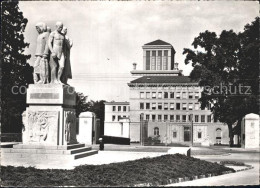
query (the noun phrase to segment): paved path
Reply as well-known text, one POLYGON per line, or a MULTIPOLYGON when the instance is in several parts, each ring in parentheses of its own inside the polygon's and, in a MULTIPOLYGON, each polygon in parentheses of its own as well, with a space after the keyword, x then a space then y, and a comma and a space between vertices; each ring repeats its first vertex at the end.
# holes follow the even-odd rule
POLYGON ((173 184, 167 185, 168 186, 228 186, 235 185, 233 186, 244 185, 259 185, 259 153, 233 153, 229 155, 213 156, 196 156, 196 158, 198 158, 209 161, 214 162, 224 160, 229 160, 243 162, 247 164, 255 166, 254 167, 254 169, 228 174, 224 175, 201 179, 173 184))

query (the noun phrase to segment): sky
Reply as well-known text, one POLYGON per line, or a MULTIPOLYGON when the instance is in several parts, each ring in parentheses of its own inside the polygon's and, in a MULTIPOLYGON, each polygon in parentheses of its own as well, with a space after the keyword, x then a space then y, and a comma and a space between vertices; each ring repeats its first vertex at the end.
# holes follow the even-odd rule
POLYGON ((127 83, 134 79, 129 72, 133 69, 132 63, 137 62, 137 70, 142 70, 143 64, 143 55, 142 46, 147 43, 159 39, 171 43, 176 51, 175 59, 179 64, 179 69, 183 70, 183 74, 188 76, 192 69, 191 65, 185 65, 184 62, 185 57, 182 53, 184 48, 192 48, 192 43, 194 39, 201 32, 208 30, 220 34, 222 30, 232 30, 236 32, 241 32, 247 23, 251 23, 258 14, 259 6, 257 1, 145 1, 101 1, 99 2, 86 1, 20 1, 19 6, 28 22, 24 35, 26 42, 30 43, 29 49, 24 52, 33 56, 29 61, 30 65, 34 65, 34 57, 36 44, 37 32, 34 26, 39 22, 44 22, 54 30, 56 21, 61 21, 68 29, 68 35, 73 41, 73 46, 71 52, 72 79, 68 83, 74 87, 77 92, 81 92, 88 96, 88 100, 125 101, 129 101, 129 90, 127 83))

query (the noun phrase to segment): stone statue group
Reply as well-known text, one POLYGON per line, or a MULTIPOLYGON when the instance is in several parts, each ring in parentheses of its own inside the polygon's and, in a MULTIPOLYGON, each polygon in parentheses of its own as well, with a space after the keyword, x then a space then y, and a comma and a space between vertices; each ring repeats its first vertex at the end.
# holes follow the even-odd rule
POLYGON ((58 84, 67 84, 68 79, 72 78, 71 68, 70 61, 70 50, 73 44, 71 39, 67 35, 67 28, 63 26, 63 22, 56 22, 56 30, 52 32, 50 28, 45 24, 45 23, 41 22, 36 25, 36 29, 39 34, 37 38, 37 43, 35 57, 34 71, 33 75, 35 84, 45 84, 49 83, 58 84))

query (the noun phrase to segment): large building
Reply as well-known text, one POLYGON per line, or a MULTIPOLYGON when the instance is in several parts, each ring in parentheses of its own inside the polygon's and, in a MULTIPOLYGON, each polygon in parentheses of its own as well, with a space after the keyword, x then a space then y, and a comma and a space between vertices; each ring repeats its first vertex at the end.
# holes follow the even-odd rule
MULTIPOLYGON (((175 51, 172 45, 161 40, 157 40, 152 42, 148 43, 143 46, 143 70, 136 70, 134 64, 134 70, 130 72, 135 79, 128 84, 130 91, 129 103, 130 107, 129 113, 130 119, 130 138, 132 142, 144 142, 147 137, 156 137, 163 143, 171 144, 172 143, 178 143, 188 145, 192 144, 197 145, 229 144, 228 130, 227 126, 219 122, 214 122, 211 112, 209 107, 205 109, 201 109, 198 100, 201 94, 202 88, 198 86, 198 82, 194 82, 188 77, 182 75, 182 71, 178 69, 178 63, 175 63, 175 51)), ((106 112, 105 117, 110 116, 110 112, 106 112)))

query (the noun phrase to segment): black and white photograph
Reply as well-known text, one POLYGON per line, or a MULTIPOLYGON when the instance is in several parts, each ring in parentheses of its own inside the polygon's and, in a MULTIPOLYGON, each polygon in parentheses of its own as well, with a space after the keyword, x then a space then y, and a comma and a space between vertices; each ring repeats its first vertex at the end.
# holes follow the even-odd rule
POLYGON ((225 0, 206 1, 201 0, 109 1, 65 1, 29 1, 7 0, 1 2, 1 49, 0 78, 1 114, 0 187, 165 187, 256 186, 260 184, 260 168, 259 57, 260 44, 259 37, 259 1, 225 0))

